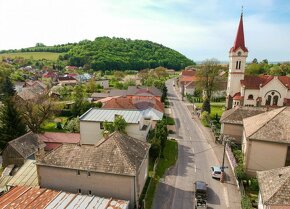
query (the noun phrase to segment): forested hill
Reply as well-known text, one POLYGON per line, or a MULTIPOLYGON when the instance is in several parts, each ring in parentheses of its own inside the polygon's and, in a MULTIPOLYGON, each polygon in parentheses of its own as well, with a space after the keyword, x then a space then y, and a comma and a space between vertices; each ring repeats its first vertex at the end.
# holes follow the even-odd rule
POLYGON ((138 70, 148 68, 155 68, 159 66, 179 70, 189 65, 193 65, 195 63, 178 52, 162 45, 150 41, 140 40, 133 40, 120 38, 98 37, 94 41, 84 40, 77 43, 72 43, 47 47, 42 44, 38 44, 34 47, 18 50, 1 51, 3 52, 53 52, 64 53, 58 58, 61 60, 67 60, 69 65, 89 67, 96 70, 138 70))

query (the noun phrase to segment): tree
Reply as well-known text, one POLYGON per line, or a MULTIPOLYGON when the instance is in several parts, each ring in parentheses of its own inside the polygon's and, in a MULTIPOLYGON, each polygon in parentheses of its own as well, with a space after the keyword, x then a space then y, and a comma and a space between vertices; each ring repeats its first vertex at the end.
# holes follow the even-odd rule
POLYGON ((258 64, 258 62, 257 58, 254 58, 252 62, 254 64, 258 64))
MULTIPOLYGON (((216 89, 218 78, 219 80, 219 73, 222 68, 220 65, 218 60, 214 59, 208 59, 203 62, 200 69, 198 70, 196 74, 197 78, 197 86, 202 89, 203 89, 204 95, 204 102, 205 102, 209 103, 209 104, 204 104, 205 107, 210 106, 210 99, 211 101, 212 94, 215 89, 216 89)), ((210 112, 210 107, 209 109, 209 114, 210 112)))
POLYGON ((7 76, 5 76, 5 77, 1 83, 0 90, 5 97, 11 97, 15 95, 16 91, 15 91, 13 83, 12 83, 10 78, 7 76))
POLYGON ((71 119, 67 124, 65 127, 65 129, 72 133, 79 133, 80 131, 80 124, 79 117, 78 117, 71 119))
POLYGON ((114 130, 117 131, 124 133, 126 133, 125 128, 126 130, 127 123, 123 117, 118 115, 117 117, 116 115, 114 122, 113 121, 114 130))
POLYGON ((165 147, 168 134, 168 132, 166 120, 160 120, 162 121, 158 121, 156 125, 155 132, 155 139, 159 144, 160 142, 161 156, 162 158, 163 156, 163 152, 165 147))
POLYGON ((0 147, 1 149, 5 147, 6 143, 13 139, 14 139, 26 133, 26 127, 20 114, 17 110, 15 102, 13 98, 11 97, 12 98, 5 98, 4 103, 0 108, 0 147))
POLYGON ((21 114, 25 123, 33 133, 40 133, 41 131, 41 126, 45 120, 49 118, 53 113, 54 111, 54 107, 51 100, 48 96, 49 95, 39 95, 39 96, 33 99, 29 100, 23 100, 19 98, 17 104, 17 108, 18 110, 21 114))
POLYGON ((74 104, 72 106, 72 113, 74 117, 80 116, 84 111, 86 111, 84 107, 85 97, 85 92, 83 86, 79 85, 75 85, 73 94, 74 104))

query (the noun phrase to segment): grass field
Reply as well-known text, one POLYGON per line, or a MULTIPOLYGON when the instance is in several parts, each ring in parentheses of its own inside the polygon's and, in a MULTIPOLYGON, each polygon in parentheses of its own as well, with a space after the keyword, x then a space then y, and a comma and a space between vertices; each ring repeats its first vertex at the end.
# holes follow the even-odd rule
POLYGON ((67 117, 58 117, 56 118, 55 118, 48 120, 44 122, 41 128, 42 131, 47 132, 64 132, 67 130, 63 129, 57 129, 56 124, 57 126, 57 122, 60 122, 63 127, 64 125, 68 119, 67 117))
POLYGON ((2 60, 3 57, 15 58, 16 57, 22 57, 26 59, 39 60, 44 59, 49 60, 56 61, 61 53, 45 52, 21 52, 17 53, 12 53, 0 54, 0 59, 2 60))

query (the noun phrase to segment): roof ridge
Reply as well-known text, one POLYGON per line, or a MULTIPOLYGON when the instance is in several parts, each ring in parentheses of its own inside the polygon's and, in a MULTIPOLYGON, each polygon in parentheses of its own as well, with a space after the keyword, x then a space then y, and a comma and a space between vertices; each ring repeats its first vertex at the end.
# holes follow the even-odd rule
MULTIPOLYGON (((282 109, 280 111, 273 116, 266 122, 262 125, 250 135, 247 137, 250 137, 254 135, 256 133, 266 125, 268 124, 270 120, 272 120, 284 110, 285 110, 286 107, 282 107, 275 110, 277 110, 282 109)), ((266 114, 272 111, 267 111, 264 113, 260 113, 262 114, 266 114)), ((260 116, 258 115, 260 114, 256 115, 256 116, 260 116)), ((255 117, 254 115, 253 117, 255 117)))

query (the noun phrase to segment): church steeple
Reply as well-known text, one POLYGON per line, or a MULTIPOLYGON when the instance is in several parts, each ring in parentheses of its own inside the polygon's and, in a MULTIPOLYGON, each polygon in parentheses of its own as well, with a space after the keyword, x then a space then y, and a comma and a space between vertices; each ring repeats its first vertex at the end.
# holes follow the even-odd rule
POLYGON ((248 52, 248 50, 245 46, 244 34, 243 25, 243 13, 242 11, 239 24, 238 29, 234 43, 234 44, 230 51, 233 52, 237 52, 235 51, 239 49, 237 48, 241 48, 244 52, 248 52))
POLYGON ((245 45, 244 35, 243 24, 243 13, 242 11, 239 24, 236 36, 233 47, 230 49, 229 56, 229 71, 227 87, 227 109, 231 108, 236 105, 240 105, 241 103, 242 102, 233 101, 233 99, 235 95, 239 95, 242 97, 244 96, 241 87, 241 82, 244 78, 245 69, 246 63, 246 59, 248 55, 248 50, 245 45))

